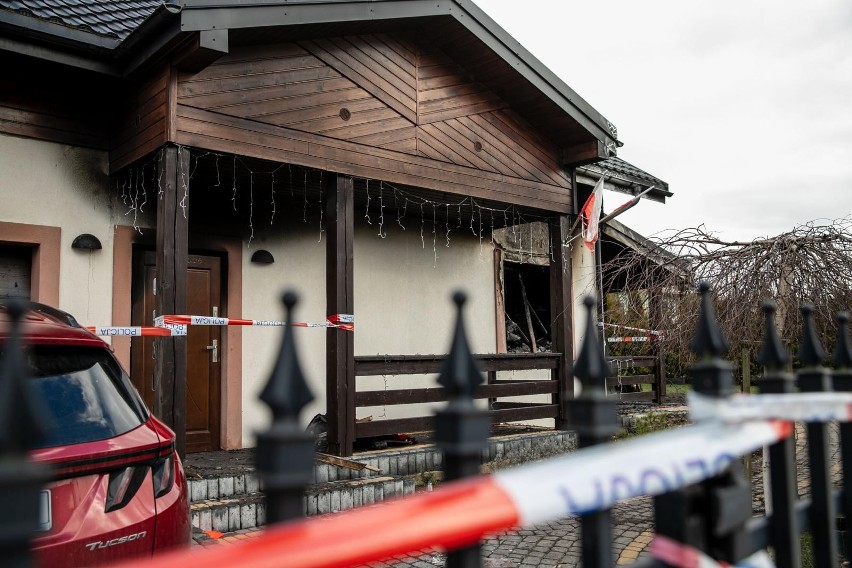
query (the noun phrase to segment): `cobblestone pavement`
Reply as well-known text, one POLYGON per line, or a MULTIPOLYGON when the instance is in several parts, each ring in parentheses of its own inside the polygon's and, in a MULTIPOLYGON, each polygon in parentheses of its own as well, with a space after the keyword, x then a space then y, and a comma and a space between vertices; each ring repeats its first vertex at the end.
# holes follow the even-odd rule
MULTIPOLYGON (((580 566, 581 549, 578 519, 571 518, 540 525, 534 528, 501 533, 483 541, 484 568, 566 568, 580 566)), ((618 566, 628 565, 647 556, 646 550, 653 536, 653 506, 651 498, 641 497, 619 503, 613 510, 613 553, 618 566)), ((426 552, 398 557, 387 561, 371 563, 368 568, 433 568, 445 566, 445 556, 438 552, 426 552)), ((805 428, 797 424, 796 435, 797 463, 799 474, 799 495, 804 496, 809 493, 809 469, 807 463, 805 428)), ((751 456, 754 510, 757 515, 764 510, 763 490, 762 453, 757 452, 751 456)), ((211 539, 198 543, 197 549, 210 546, 225 545, 261 534, 260 528, 228 534, 219 539, 211 539)), ((839 450, 837 442, 837 424, 830 426, 832 474, 835 485, 840 481, 839 450)))

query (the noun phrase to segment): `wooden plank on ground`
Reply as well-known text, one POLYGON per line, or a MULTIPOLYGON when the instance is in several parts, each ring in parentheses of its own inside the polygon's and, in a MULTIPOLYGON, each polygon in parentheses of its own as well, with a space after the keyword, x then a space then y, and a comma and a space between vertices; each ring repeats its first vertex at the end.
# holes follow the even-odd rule
POLYGON ((366 469, 372 472, 381 473, 382 470, 361 462, 327 454, 316 452, 315 457, 316 461, 323 463, 340 467, 354 471, 360 471, 366 469))

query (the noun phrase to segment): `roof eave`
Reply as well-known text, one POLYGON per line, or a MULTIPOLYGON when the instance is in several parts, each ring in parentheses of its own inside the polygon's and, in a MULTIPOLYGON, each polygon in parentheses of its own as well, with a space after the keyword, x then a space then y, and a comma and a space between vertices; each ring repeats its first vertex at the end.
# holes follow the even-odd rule
MULTIPOLYGON (((654 187, 643 198, 665 203, 665 199, 674 195, 668 188, 668 184, 659 180, 656 182, 636 177, 620 172, 607 172, 604 184, 604 189, 632 195, 637 195, 649 188, 654 187)), ((577 168, 577 181, 582 184, 593 185, 598 181, 603 174, 598 167, 591 165, 577 168)))
POLYGON ((0 37, 0 49, 112 76, 120 77, 129 75, 172 41, 180 33, 179 18, 180 9, 172 5, 162 4, 132 34, 123 40, 65 26, 33 17, 0 10, 0 30, 6 30, 10 34, 0 37))
POLYGON ((96 34, 86 31, 72 28, 53 22, 5 10, 0 10, 0 46, 0 50, 52 61, 101 73, 116 75, 118 71, 105 55, 113 51, 120 43, 119 39, 96 34))

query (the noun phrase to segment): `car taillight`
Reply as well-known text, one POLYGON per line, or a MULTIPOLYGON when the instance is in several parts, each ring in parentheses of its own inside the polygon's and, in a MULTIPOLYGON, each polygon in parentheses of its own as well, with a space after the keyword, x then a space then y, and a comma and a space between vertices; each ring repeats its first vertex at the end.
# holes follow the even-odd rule
POLYGON ((146 469, 139 467, 128 467, 123 469, 114 471, 110 473, 107 497, 106 502, 105 511, 108 512, 114 511, 127 505, 136 493, 141 485, 146 475, 146 469))
POLYGON ((154 491, 155 498, 158 498, 166 494, 172 487, 174 483, 174 453, 168 456, 160 459, 152 466, 154 491))

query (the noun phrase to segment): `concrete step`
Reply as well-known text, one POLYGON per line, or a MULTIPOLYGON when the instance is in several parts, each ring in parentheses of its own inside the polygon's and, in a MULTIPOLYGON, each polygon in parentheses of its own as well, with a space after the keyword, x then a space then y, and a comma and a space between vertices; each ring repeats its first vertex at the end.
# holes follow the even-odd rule
MULTIPOLYGON (((399 477, 381 476, 369 478, 322 483, 311 485, 306 490, 303 505, 306 516, 337 512, 360 506, 383 501, 392 497, 413 494, 415 489, 415 476, 399 477)), ((201 530, 213 530, 226 533, 265 525, 266 514, 263 494, 259 491, 245 492, 245 484, 238 488, 244 492, 217 497, 212 499, 194 500, 191 504, 191 525, 201 530)))
MULTIPOLYGON (((357 471, 329 464, 317 463, 314 468, 311 485, 345 480, 368 479, 380 476, 404 476, 440 470, 442 466, 442 453, 433 445, 416 446, 360 452, 349 459, 359 462, 380 470, 380 474, 366 469, 357 471)), ((509 435, 491 439, 487 449, 483 451, 483 463, 506 460, 518 463, 535 459, 538 453, 550 447, 573 448, 573 432, 550 431, 509 435)), ((236 496, 252 494, 263 490, 253 467, 248 466, 229 469, 226 473, 206 475, 202 478, 192 478, 188 479, 191 502, 198 502, 231 498, 236 496)))
MULTIPOLYGON (((442 455, 434 445, 384 449, 358 453, 350 459, 380 470, 379 474, 366 468, 358 471, 329 464, 316 463, 312 480, 305 492, 304 509, 306 515, 332 513, 414 492, 415 480, 422 473, 439 471, 442 467, 442 455)), ((253 467, 253 460, 229 460, 230 454, 222 452, 217 461, 222 467, 204 469, 204 475, 188 478, 191 503, 192 526, 202 530, 214 530, 225 533, 262 526, 265 521, 265 509, 261 484, 253 467)), ((489 440, 489 447, 483 451, 482 460, 486 469, 494 470, 573 449, 574 445, 573 432, 543 431, 503 436, 489 440)))

